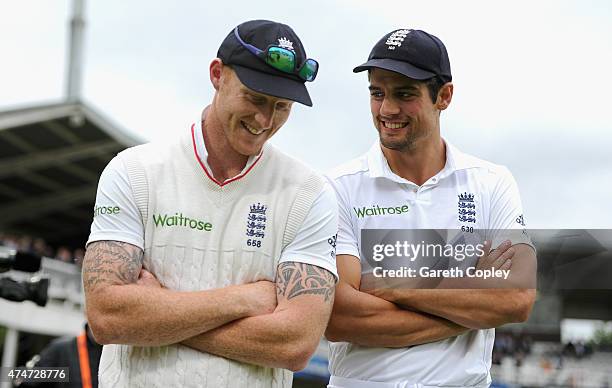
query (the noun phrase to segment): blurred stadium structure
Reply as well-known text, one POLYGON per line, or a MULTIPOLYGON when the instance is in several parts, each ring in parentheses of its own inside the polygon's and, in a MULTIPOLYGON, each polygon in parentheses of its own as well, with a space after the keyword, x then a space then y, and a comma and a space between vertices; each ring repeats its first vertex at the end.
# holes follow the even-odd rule
MULTIPOLYGON (((98 179, 104 167, 117 153, 128 147, 142 143, 80 99, 81 84, 84 19, 84 1, 74 0, 70 27, 70 46, 66 87, 66 100, 54 104, 36 105, 0 112, 0 231, 18 235, 37 236, 53 246, 83 247, 89 233, 98 179)), ((40 275, 51 278, 48 293, 49 303, 43 308, 28 302, 11 302, 0 299, 0 326, 4 326, 2 366, 14 366, 19 353, 29 349, 18 349, 19 331, 48 336, 78 335, 84 321, 80 271, 79 266, 43 257, 40 275)), ((16 280, 26 280, 30 274, 13 271, 2 274, 16 280)), ((1 387, 11 387, 10 383, 2 383, 1 387)))
POLYGON ((141 141, 132 138, 92 108, 80 102, 53 104, 0 112, 0 215, 0 230, 35 236, 43 236, 48 243, 82 246, 88 235, 98 179, 103 169, 116 153, 141 141))
MULTIPOLYGON (((143 141, 136 139, 80 99, 80 84, 84 12, 82 0, 75 0, 71 23, 70 54, 66 101, 48 105, 40 105, 0 112, 0 231, 40 237, 53 246, 83 247, 89 232, 97 182, 104 167, 117 152, 143 141)), ((565 318, 612 320, 612 294, 611 290, 540 290, 530 321, 523 324, 507 325, 497 330, 500 339, 505 335, 530 338, 529 351, 517 356, 517 352, 501 353, 492 369, 494 386, 521 387, 551 386, 580 387, 612 387, 612 353, 596 351, 581 358, 561 357, 561 320, 565 318)), ((2 366, 15 366, 18 352, 27 353, 29 349, 18 349, 19 331, 50 336, 75 335, 81 330, 83 320, 83 297, 79 266, 44 257, 40 274, 50 278, 49 303, 43 308, 28 302, 17 303, 0 299, 0 326, 4 326, 2 366)), ((306 370, 295 375, 294 387, 325 387, 327 380, 327 342, 323 340, 306 370)), ((18 281, 31 275, 15 271, 5 273, 18 281)), ((558 247, 536 244, 542 253, 558 247)), ((610 281, 612 273, 607 270, 600 274, 610 281)), ((10 387, 7 382, 0 387, 10 387)))
POLYGON ((84 0, 74 0, 70 29, 68 64, 66 75, 66 100, 55 104, 32 106, 0 112, 0 215, 0 229, 37 236, 43 236, 51 244, 60 242, 75 246, 82 246, 88 233, 92 212, 92 205, 100 173, 116 153, 128 147, 142 143, 90 106, 81 101, 84 18, 84 0))

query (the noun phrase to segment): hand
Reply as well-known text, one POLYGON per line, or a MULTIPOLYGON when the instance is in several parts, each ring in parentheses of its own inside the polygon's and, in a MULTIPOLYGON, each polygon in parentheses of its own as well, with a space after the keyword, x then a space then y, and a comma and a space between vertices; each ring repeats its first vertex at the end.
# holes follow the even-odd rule
POLYGON ((251 316, 270 314, 276 309, 277 303, 276 286, 274 282, 263 280, 252 283, 246 284, 242 286, 248 288, 246 296, 250 302, 249 305, 251 308, 251 316))
POLYGON ((412 279, 386 278, 380 278, 376 277, 371 273, 362 274, 360 282, 359 291, 387 300, 396 288, 415 288, 415 282, 418 280, 412 279))
POLYGON ((371 280, 368 276, 362 278, 359 291, 366 293, 371 295, 388 301, 393 302, 396 288, 385 284, 380 284, 380 281, 377 282, 375 281, 380 279, 371 280))
POLYGON ((483 249, 485 254, 481 257, 480 257, 476 266, 476 269, 494 269, 507 270, 511 268, 512 264, 512 259, 516 251, 511 246, 511 242, 506 239, 498 248, 491 252, 491 241, 485 241, 483 249))
POLYGON ((396 304, 400 307, 404 308, 400 303, 411 295, 418 296, 419 290, 426 289, 435 289, 443 278, 425 278, 421 277, 409 278, 393 278, 383 279, 375 278, 373 275, 369 274, 361 277, 360 291, 396 304))
POLYGON ((139 275, 136 285, 148 287, 162 288, 162 286, 155 276, 150 272, 143 268, 140 272, 139 275))

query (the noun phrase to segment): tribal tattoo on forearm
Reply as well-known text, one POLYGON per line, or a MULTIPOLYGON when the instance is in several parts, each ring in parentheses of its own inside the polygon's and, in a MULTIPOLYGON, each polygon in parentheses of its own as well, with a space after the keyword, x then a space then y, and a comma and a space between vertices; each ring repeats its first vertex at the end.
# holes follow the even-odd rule
POLYGON ((323 295, 325 303, 333 300, 335 288, 335 278, 333 274, 326 270, 318 266, 295 262, 287 262, 279 265, 277 272, 276 285, 277 295, 285 297, 289 300, 300 295, 304 295, 308 294, 315 295, 323 295))
POLYGON ((139 248, 133 245, 127 243, 115 241, 100 241, 89 244, 82 267, 83 282, 85 291, 93 291, 99 286, 107 284, 114 285, 136 283, 142 266, 143 258, 143 251, 139 248))

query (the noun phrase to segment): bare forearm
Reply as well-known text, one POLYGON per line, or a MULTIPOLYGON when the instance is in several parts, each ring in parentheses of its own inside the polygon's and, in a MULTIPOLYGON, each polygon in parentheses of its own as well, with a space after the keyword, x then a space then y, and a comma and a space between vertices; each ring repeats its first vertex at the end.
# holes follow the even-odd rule
POLYGON ((277 272, 276 285, 278 304, 273 313, 238 320, 184 341, 183 344, 198 350, 243 362, 263 366, 289 369, 295 371, 303 369, 316 349, 330 316, 334 295, 334 276, 326 270, 316 266, 292 262, 286 262, 279 265, 277 272))
POLYGON ((380 295, 383 299, 391 301, 405 308, 420 311, 446 319, 466 327, 477 329, 496 327, 506 323, 519 322, 526 320, 531 309, 535 295, 535 290, 515 289, 445 289, 423 290, 394 289, 382 291, 380 295))
POLYGON ((88 297, 87 315, 97 339, 103 343, 116 343, 146 346, 160 346, 178 342, 248 315, 247 304, 241 295, 239 287, 229 287, 215 290, 192 292, 179 292, 161 288, 144 287, 133 284, 108 286, 88 297))
POLYGON ((200 351, 209 353, 246 363, 269 367, 299 370, 305 366, 303 360, 308 359, 315 349, 321 337, 325 323, 313 321, 309 318, 293 319, 287 314, 280 312, 241 319, 183 341, 183 344, 200 351))
POLYGON ((467 331, 468 329, 445 319, 417 312, 404 310, 392 303, 377 297, 358 291, 345 283, 337 285, 337 293, 334 311, 326 332, 327 338, 332 341, 344 341, 358 344, 363 346, 382 347, 403 347, 432 342, 456 336, 467 331))
POLYGON ((537 270, 535 253, 530 246, 523 244, 518 244, 509 248, 501 246, 498 251, 481 260, 485 260, 484 264, 479 261, 479 265, 486 269, 490 265, 496 264, 498 269, 503 268, 506 264, 495 260, 502 259, 510 252, 515 251, 512 261, 510 275, 507 280, 471 278, 444 278, 436 289, 413 289, 402 287, 392 287, 385 289, 373 290, 368 292, 408 309, 424 312, 450 320, 464 326, 478 329, 496 327, 506 323, 526 321, 535 300, 535 276, 537 270))
POLYGON ((246 298, 252 288, 250 285, 236 286, 207 291, 189 292, 181 292, 164 289, 150 272, 146 278, 141 278, 143 253, 140 248, 123 242, 113 241, 100 241, 91 244, 88 248, 83 265, 83 283, 86 299, 86 309, 87 317, 95 337, 101 343, 118 343, 140 345, 163 345, 174 343, 248 315, 254 307, 246 298))

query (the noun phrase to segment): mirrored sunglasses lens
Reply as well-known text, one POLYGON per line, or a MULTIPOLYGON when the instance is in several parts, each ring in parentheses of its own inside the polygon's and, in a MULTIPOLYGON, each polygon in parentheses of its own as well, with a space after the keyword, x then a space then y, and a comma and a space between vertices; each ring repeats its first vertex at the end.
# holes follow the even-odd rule
POLYGON ((295 63, 295 55, 291 51, 278 47, 271 47, 268 51, 267 59, 267 63, 277 69, 281 71, 292 73, 295 68, 294 61, 295 63))
POLYGON ((299 73, 301 78, 307 81, 313 81, 316 75, 318 68, 318 63, 312 59, 308 59, 301 68, 299 73))

